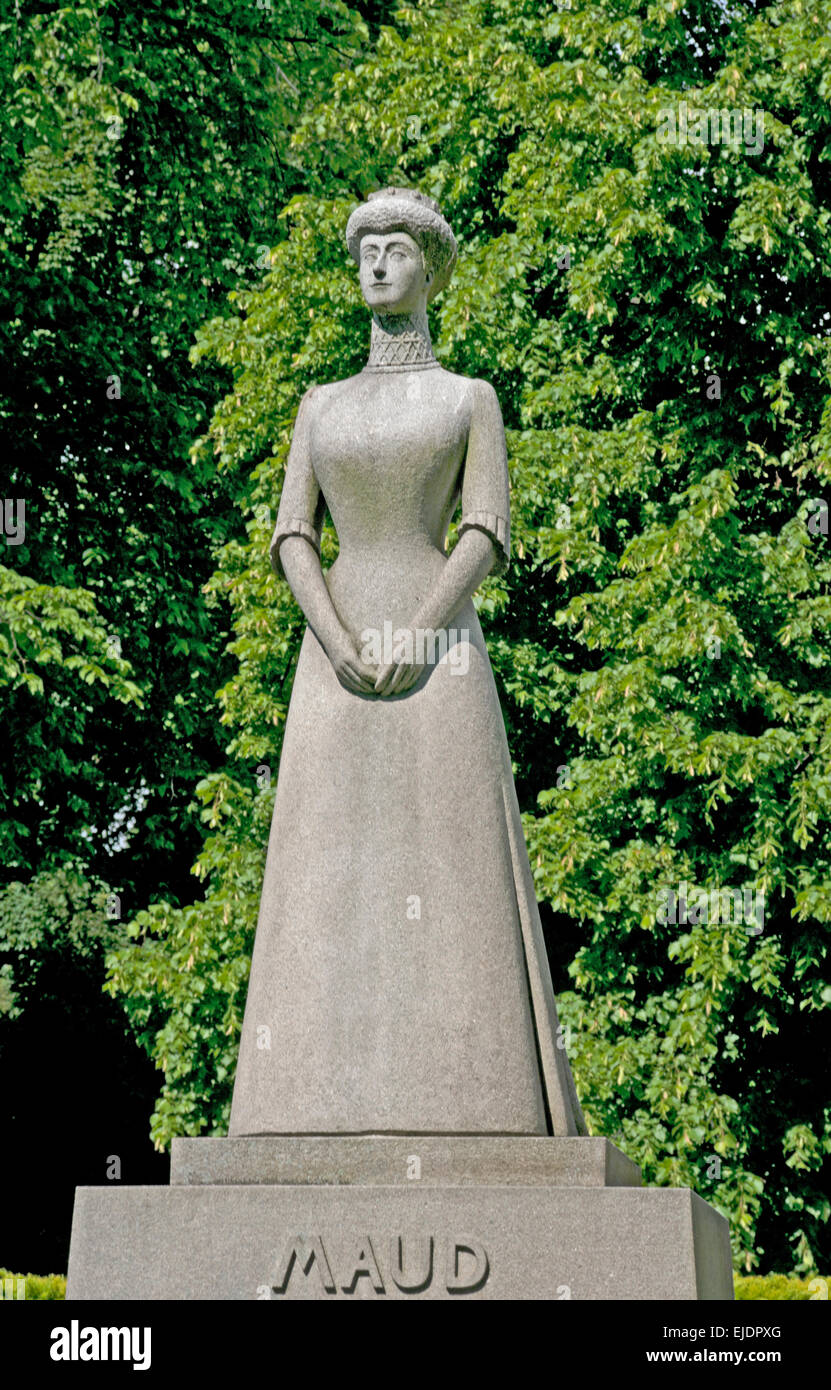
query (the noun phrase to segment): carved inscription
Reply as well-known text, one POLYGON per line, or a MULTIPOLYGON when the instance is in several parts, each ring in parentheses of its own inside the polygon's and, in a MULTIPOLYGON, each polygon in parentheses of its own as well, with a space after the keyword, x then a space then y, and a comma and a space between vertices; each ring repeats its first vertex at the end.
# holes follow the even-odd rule
POLYGON ((326 1295, 354 1295, 362 1280, 380 1297, 395 1289, 406 1295, 418 1295, 439 1282, 450 1295, 469 1295, 483 1289, 490 1275, 490 1258, 480 1241, 466 1236, 444 1240, 431 1236, 397 1235, 381 1239, 367 1235, 356 1238, 347 1252, 341 1247, 337 1262, 327 1250, 322 1236, 297 1236, 289 1239, 279 1261, 272 1284, 273 1294, 283 1295, 302 1281, 316 1281, 326 1295))

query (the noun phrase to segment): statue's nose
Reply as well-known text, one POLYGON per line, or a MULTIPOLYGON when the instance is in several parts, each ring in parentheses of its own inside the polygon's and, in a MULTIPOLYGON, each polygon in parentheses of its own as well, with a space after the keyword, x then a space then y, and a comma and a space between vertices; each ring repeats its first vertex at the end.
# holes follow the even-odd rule
POLYGON ((385 264, 381 262, 372 267, 376 279, 382 279, 385 274, 385 264))

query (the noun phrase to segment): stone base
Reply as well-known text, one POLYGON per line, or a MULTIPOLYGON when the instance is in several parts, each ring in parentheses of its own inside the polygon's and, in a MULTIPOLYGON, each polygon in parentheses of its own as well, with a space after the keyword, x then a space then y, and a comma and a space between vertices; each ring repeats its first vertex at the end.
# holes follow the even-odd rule
POLYGON ((638 1168, 604 1139, 401 1136, 298 1136, 175 1141, 170 1187, 78 1188, 74 1210, 67 1294, 69 1300, 408 1298, 691 1300, 733 1299, 728 1226, 723 1217, 688 1189, 640 1189, 638 1168))
POLYGON ((532 1185, 593 1187, 641 1186, 641 1169, 605 1137, 586 1137, 409 1135, 326 1135, 238 1137, 223 1139, 174 1139, 172 1146, 170 1183, 174 1185, 213 1184, 392 1185, 532 1185))

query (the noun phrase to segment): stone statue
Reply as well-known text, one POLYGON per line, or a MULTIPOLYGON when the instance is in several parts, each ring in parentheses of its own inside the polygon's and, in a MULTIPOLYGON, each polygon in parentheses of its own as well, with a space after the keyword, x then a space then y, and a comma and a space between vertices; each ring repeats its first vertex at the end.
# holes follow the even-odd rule
POLYGON ((490 385, 442 370, 432 353, 425 305, 449 280, 457 251, 453 235, 434 202, 408 190, 387 189, 373 195, 348 219, 347 238, 373 318, 369 362, 356 377, 308 390, 299 408, 271 551, 308 619, 288 713, 228 1136, 174 1138, 169 1188, 108 1185, 76 1189, 67 1299, 328 1299, 335 1298, 731 1299, 730 1236, 725 1219, 687 1188, 642 1189, 638 1166, 602 1136, 587 1136, 560 1033, 496 688, 471 596, 489 571, 509 558, 509 496, 505 441, 498 402, 490 385), (340 539, 338 559, 324 574, 318 549, 325 507, 340 539), (444 550, 447 527, 460 501, 459 540, 449 557, 444 550))
POLYGON ((270 554, 308 619, 287 719, 231 1117, 230 1135, 365 1133, 577 1134, 586 1132, 562 1043, 497 692, 472 595, 489 571, 509 559, 509 484, 500 406, 491 385, 443 370, 433 354, 425 306, 450 280, 456 257, 456 240, 434 201, 416 192, 389 187, 371 195, 350 217, 345 235, 373 321, 369 361, 356 377, 308 389, 300 405, 270 554), (326 507, 338 532, 339 557, 325 574, 320 563, 320 532, 326 507), (448 525, 461 501, 459 539, 449 558, 444 549, 448 525))

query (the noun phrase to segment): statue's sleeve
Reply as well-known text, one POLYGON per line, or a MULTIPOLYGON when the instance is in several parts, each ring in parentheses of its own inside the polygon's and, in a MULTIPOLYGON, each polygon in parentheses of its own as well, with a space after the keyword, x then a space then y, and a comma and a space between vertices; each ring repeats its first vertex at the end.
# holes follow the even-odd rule
POLYGON ((326 506, 312 464, 310 444, 310 398, 315 388, 310 388, 301 400, 289 453, 275 530, 270 545, 270 557, 272 565, 280 577, 285 577, 279 558, 280 545, 289 535, 301 535, 312 544, 319 556, 321 541, 320 537, 326 506))
POLYGON ((477 381, 471 416, 468 444, 461 489, 462 512, 458 535, 471 528, 483 530, 493 539, 497 550, 496 572, 501 573, 506 569, 510 558, 510 508, 506 442, 500 406, 495 392, 488 382, 477 381))

